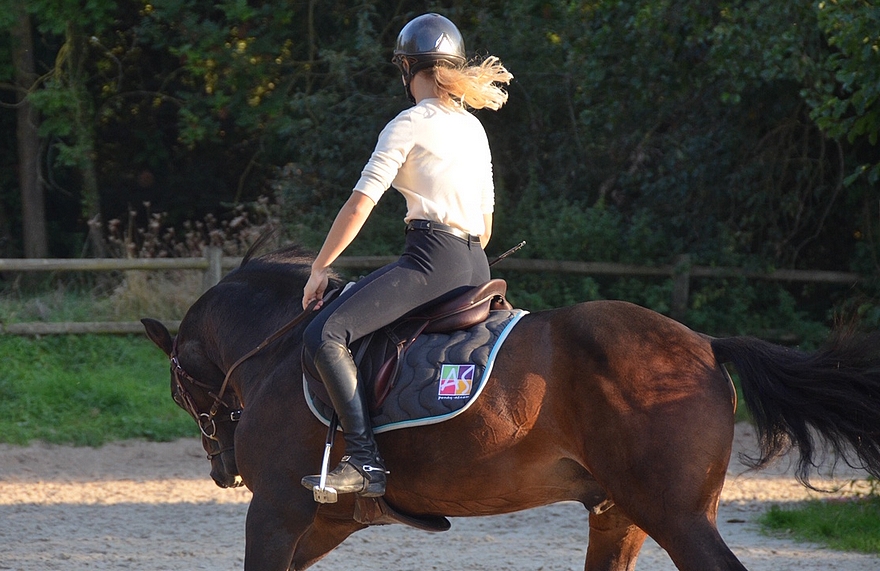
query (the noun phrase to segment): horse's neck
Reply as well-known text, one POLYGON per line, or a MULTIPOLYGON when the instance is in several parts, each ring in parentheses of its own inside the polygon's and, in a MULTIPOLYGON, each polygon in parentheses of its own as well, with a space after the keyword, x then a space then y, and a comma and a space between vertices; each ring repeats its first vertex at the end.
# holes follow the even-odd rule
POLYGON ((294 314, 261 322, 259 327, 245 328, 235 335, 218 335, 214 337, 215 345, 207 350, 224 375, 230 374, 229 383, 242 400, 275 372, 282 373, 287 371, 301 379, 301 365, 302 331, 307 322, 299 324, 286 331, 281 331, 300 315, 294 314))
MULTIPOLYGON (((289 274, 273 276, 271 285, 267 285, 268 276, 240 274, 229 282, 230 288, 221 286, 211 290, 211 297, 205 296, 201 318, 197 320, 210 335, 202 334, 201 353, 225 375, 235 366, 229 382, 240 396, 247 394, 273 363, 290 362, 286 358, 287 353, 295 353, 298 367, 302 332, 306 322, 270 341, 273 335, 297 318, 302 312, 300 304, 305 282, 301 270, 289 274), (258 374, 245 375, 241 371, 252 371, 258 374), (264 343, 264 348, 257 350, 264 343)), ((339 287, 339 283, 334 282, 328 287, 339 287)))

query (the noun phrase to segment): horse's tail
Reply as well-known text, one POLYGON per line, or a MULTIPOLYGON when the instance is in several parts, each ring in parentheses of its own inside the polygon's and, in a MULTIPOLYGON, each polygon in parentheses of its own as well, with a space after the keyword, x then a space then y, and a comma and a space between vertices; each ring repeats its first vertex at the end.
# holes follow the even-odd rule
POLYGON ((749 459, 755 468, 762 467, 795 445, 799 450, 796 478, 809 487, 809 471, 817 465, 814 459, 816 434, 832 447, 837 456, 851 466, 867 470, 872 476, 880 478, 880 332, 869 336, 838 338, 824 350, 808 353, 747 337, 738 337, 712 340, 711 346, 719 363, 732 362, 738 374, 745 402, 755 422, 760 448, 760 457, 749 459))

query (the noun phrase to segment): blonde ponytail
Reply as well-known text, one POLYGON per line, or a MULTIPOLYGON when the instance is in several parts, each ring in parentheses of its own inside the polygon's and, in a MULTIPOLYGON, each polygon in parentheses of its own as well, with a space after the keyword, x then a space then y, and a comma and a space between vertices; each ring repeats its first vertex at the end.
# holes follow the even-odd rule
POLYGON ((459 68, 455 68, 439 65, 433 68, 433 75, 438 88, 438 95, 443 103, 451 105, 460 105, 466 108, 478 109, 487 108, 498 111, 506 102, 509 94, 499 84, 509 84, 514 77, 502 64, 496 56, 490 56, 481 62, 472 64, 459 68))

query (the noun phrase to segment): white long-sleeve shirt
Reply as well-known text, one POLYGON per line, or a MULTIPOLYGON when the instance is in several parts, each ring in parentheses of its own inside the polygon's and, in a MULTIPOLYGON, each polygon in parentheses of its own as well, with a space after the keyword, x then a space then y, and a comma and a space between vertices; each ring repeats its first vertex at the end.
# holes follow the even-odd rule
POLYGON ((440 103, 439 99, 431 98, 401 112, 380 133, 376 147, 354 188, 377 202, 389 187, 393 186, 405 197, 407 206, 406 222, 416 219, 425 219, 450 225, 473 235, 482 235, 485 230, 483 215, 494 211, 494 188, 491 155, 485 131, 478 119, 465 110, 451 108, 440 103))

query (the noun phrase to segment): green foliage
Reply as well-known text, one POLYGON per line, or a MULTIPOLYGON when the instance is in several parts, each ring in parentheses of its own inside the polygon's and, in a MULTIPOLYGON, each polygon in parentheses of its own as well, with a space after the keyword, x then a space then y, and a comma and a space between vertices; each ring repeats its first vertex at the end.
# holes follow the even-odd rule
POLYGON ((493 277, 502 278, 508 282, 508 298, 513 305, 531 311, 535 311, 567 306, 586 301, 604 299, 601 295, 599 285, 595 279, 590 277, 565 275, 548 273, 536 274, 508 273, 502 270, 493 270, 493 277))
MULTIPOLYGON (((149 202, 175 226, 270 192, 278 199, 287 237, 316 249, 360 172, 383 125, 407 104, 390 57, 396 33, 411 16, 429 9, 445 13, 460 25, 470 55, 499 55, 515 76, 508 104, 498 112, 478 112, 492 145, 498 197, 491 256, 524 239, 526 257, 661 265, 687 253, 699 265, 856 271, 870 278, 880 273, 880 230, 875 189, 878 172, 878 8, 865 0, 829 0, 816 4, 761 0, 714 3, 661 0, 531 1, 309 3, 173 0, 74 3, 31 0, 25 3, 37 30, 38 67, 49 72, 29 95, 42 111, 53 232, 62 255, 79 255, 87 228, 80 208, 69 208, 87 195, 90 166, 106 220, 149 202)), ((795 329, 801 339, 830 324, 833 304, 853 303, 837 292, 827 298, 784 284, 758 284, 731 280, 695 283, 688 320, 715 331, 795 329)), ((670 281, 561 276, 510 276, 519 297, 535 308, 619 296, 667 312, 670 281)), ((402 201, 389 192, 348 254, 388 254, 400 251, 402 201)), ((868 317, 880 294, 876 281, 868 279, 855 294, 868 317)), ((0 179, 4 211, 17 212, 11 181, 0 179)), ((2 141, 2 172, 16 172, 11 141, 2 141)), ((10 81, 10 50, 0 39, 0 73, 10 81)), ((0 27, 14 24, 10 0, 0 0, 0 27)))
POLYGON ((818 3, 818 22, 826 37, 830 50, 823 62, 826 73, 823 80, 809 96, 814 108, 811 115, 817 125, 831 137, 845 139, 850 143, 866 141, 873 149, 873 163, 861 164, 847 180, 848 184, 864 174, 869 184, 873 185, 880 181, 880 159, 877 152, 878 137, 880 133, 880 6, 864 0, 827 0, 818 3))
MULTIPOLYGON (((190 0, 166 0, 153 3, 139 26, 144 41, 161 48, 183 62, 169 91, 178 103, 178 141, 191 151, 205 144, 236 140, 251 153, 279 165, 293 164, 309 188, 309 194, 335 198, 352 185, 382 122, 381 114, 392 113, 394 100, 387 97, 391 68, 382 51, 389 41, 375 30, 377 3, 365 3, 353 9, 315 10, 299 3, 246 5, 233 0, 210 5, 190 0)), ((294 209, 301 199, 314 206, 314 197, 292 196, 294 209)))
MULTIPOLYGON (((89 0, 85 2, 77 0, 25 0, 24 3, 29 13, 39 16, 37 28, 41 31, 63 35, 71 24, 81 27, 95 33, 101 33, 112 25, 113 20, 119 7, 119 3, 112 0, 89 0)), ((22 0, 11 0, 16 3, 22 0)))
POLYGON ((4 365, 0 373, 0 441, 15 444, 26 444, 36 439, 52 443, 97 446, 110 441, 133 438, 166 441, 185 436, 193 436, 196 429, 191 419, 173 403, 169 395, 168 376, 160 352, 142 337, 120 337, 89 335, 48 337, 40 339, 0 336, 0 350, 4 365))
POLYGON ((686 321, 688 325, 700 331, 705 331, 717 336, 732 335, 756 335, 769 340, 785 344, 798 344, 805 349, 815 347, 828 337, 829 331, 829 316, 812 314, 799 308, 796 299, 792 293, 780 285, 751 281, 741 278, 695 280, 692 284, 690 300, 686 321))
POLYGON ((880 497, 874 494, 864 497, 845 500, 814 500, 788 509, 775 505, 759 519, 761 523, 767 530, 774 532, 783 532, 798 539, 823 544, 835 549, 875 554, 880 553, 880 497))
MULTIPOLYGON (((617 208, 601 202, 591 207, 557 198, 541 200, 536 193, 523 198, 513 212, 499 217, 499 235, 513 237, 508 240, 493 238, 499 251, 523 239, 528 244, 517 256, 539 259, 585 260, 646 265, 673 264, 677 255, 685 253, 683 241, 661 231, 664 221, 646 210, 628 218, 617 208)), ((842 295, 840 290, 798 288, 754 280, 722 278, 692 279, 685 323, 697 329, 715 335, 752 334, 787 343, 817 344, 827 336, 830 320, 828 301, 842 295), (816 309, 806 309, 813 300, 819 300, 816 309)), ((555 274, 524 275, 505 271, 502 263, 492 274, 508 279, 511 299, 523 307, 535 310, 568 305, 582 301, 601 299, 624 299, 669 315, 672 293, 672 280, 668 278, 597 276, 590 277, 555 274)), ((734 266, 747 264, 749 260, 733 255, 720 256, 713 251, 712 256, 722 265, 734 266)), ((701 249, 694 248, 693 264, 711 265, 711 260, 701 249)), ((863 300, 867 308, 874 307, 868 300, 863 300)))

